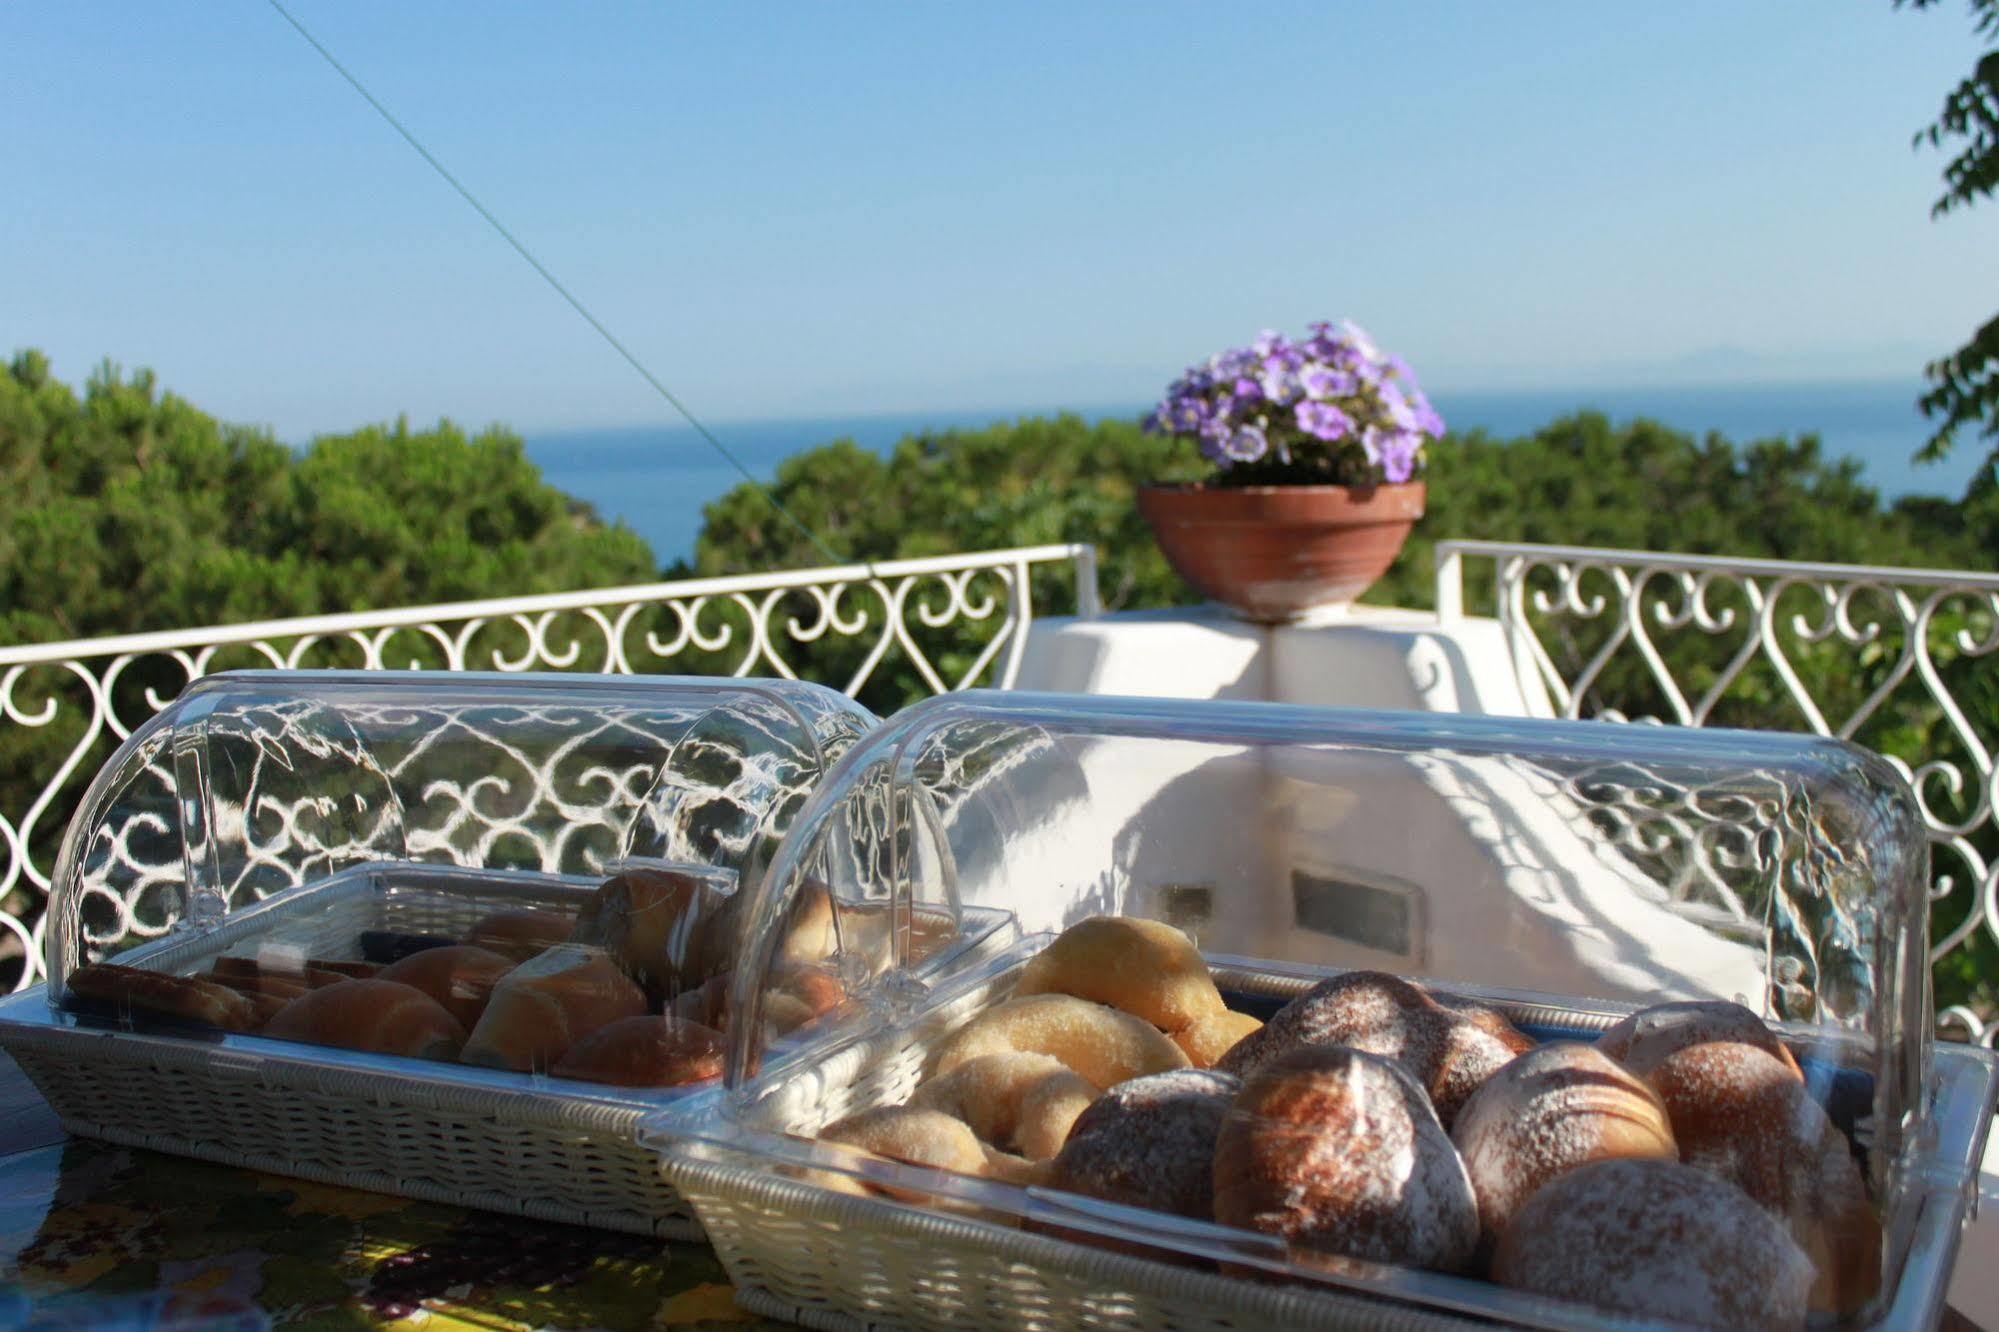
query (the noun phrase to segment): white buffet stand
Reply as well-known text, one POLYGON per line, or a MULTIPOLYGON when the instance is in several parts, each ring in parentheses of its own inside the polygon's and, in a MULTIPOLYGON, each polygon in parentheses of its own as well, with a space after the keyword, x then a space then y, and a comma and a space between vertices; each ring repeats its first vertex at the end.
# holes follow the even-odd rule
POLYGON ((1553 716, 1553 709, 1537 677, 1515 670, 1503 630, 1495 620, 1469 617, 1444 625, 1429 612, 1362 606, 1328 609, 1298 623, 1279 626, 1252 625, 1215 606, 1112 614, 1089 619, 1055 618, 1032 622, 1015 687, 1023 690, 1180 698, 1219 698, 1515 716, 1553 716))
MULTIPOLYGON (((1216 606, 1033 621, 1013 687, 1024 690, 1174 698, 1217 698, 1509 716, 1553 717, 1556 713, 1535 672, 1517 668, 1504 632, 1497 621, 1467 616, 1445 624, 1432 613, 1362 606, 1324 610, 1301 622, 1280 626, 1251 625, 1216 606)), ((1979 1187, 1980 1206, 1964 1238, 1950 1293, 1950 1305, 1981 1327, 1999 1330, 1999 1132, 1995 1132, 1979 1187)))

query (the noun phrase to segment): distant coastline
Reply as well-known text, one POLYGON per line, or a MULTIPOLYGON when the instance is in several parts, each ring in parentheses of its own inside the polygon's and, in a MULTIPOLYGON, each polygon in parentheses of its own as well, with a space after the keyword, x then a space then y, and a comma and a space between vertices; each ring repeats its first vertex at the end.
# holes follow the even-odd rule
MULTIPOLYGON (((1914 403, 1921 384, 1894 380, 1455 392, 1441 387, 1431 395, 1454 431, 1482 427, 1496 435, 1524 435, 1567 413, 1593 407, 1620 421, 1644 415, 1695 434, 1716 431, 1738 443, 1774 435, 1820 434, 1827 457, 1850 456, 1862 462, 1866 481, 1890 500, 1910 493, 1960 497, 1986 451, 1966 439, 1945 464, 1916 465, 1911 458, 1928 434, 1914 403)), ((606 517, 622 519, 650 543, 662 565, 690 554, 701 525, 701 508, 742 479, 688 427, 663 425, 528 433, 528 451, 552 484, 595 505, 606 517)), ((965 410, 716 424, 710 428, 761 478, 768 479, 785 456, 844 437, 882 452, 912 432, 981 427, 995 421, 1064 410, 1053 406, 1039 411, 965 410)), ((1085 417, 1138 416, 1146 405, 1074 407, 1085 417)))

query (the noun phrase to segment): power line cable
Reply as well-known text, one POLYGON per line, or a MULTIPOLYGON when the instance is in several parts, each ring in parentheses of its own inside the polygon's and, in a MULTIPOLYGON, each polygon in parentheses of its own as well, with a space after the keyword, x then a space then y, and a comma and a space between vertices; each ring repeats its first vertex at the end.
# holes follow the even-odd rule
POLYGON ((823 542, 804 522, 792 514, 731 450, 727 448, 543 263, 351 72, 278 0, 267 1, 376 112, 528 263, 681 417, 832 565, 849 563, 823 542))

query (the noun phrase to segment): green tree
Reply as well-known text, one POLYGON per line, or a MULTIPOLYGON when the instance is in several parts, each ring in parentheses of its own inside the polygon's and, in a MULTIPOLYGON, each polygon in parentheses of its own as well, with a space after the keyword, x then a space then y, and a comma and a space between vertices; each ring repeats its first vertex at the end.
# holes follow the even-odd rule
POLYGON ((1600 412, 1586 411, 1559 419, 1528 436, 1506 440, 1478 431, 1449 436, 1430 451, 1427 515, 1393 570, 1368 598, 1385 604, 1430 605, 1432 534, 1454 537, 1832 562, 1978 567, 1976 544, 1967 537, 1960 504, 1914 501, 1884 507, 1878 493, 1861 481, 1861 464, 1851 458, 1827 459, 1817 436, 1775 437, 1738 444, 1712 432, 1702 439, 1646 419, 1615 425, 1600 412))
MULTIPOLYGON (((904 438, 885 459, 844 440, 795 455, 779 466, 772 489, 779 501, 849 559, 873 561, 1040 543, 1087 541, 1112 558, 1101 583, 1107 608, 1170 604, 1192 596, 1161 559, 1131 501, 1135 485, 1150 478, 1192 478, 1206 467, 1190 448, 1140 431, 1136 423, 1063 416, 904 438)), ((809 565, 823 559, 746 484, 706 506, 693 566, 700 574, 809 565)), ((792 654, 810 663, 810 677, 838 685, 853 677, 881 624, 881 609, 865 591, 856 589, 844 610, 867 610, 872 616, 869 633, 809 643, 792 654)), ((929 631, 913 614, 903 621, 947 681, 960 678, 999 619, 929 631)), ((906 663, 892 655, 859 697, 884 715, 927 692, 906 663)), ((1041 608, 1075 604, 1065 571, 1049 569, 1036 575, 1033 600, 1041 608)), ((809 626, 819 613, 808 597, 797 596, 787 608, 809 626)), ((917 587, 917 597, 941 605, 945 590, 934 581, 917 587)), ((988 575, 972 591, 998 591, 988 575)))
POLYGON ((0 642, 21 643, 249 619, 586 587, 652 578, 657 567, 643 540, 545 483, 516 435, 496 426, 471 437, 450 422, 415 431, 405 422, 320 437, 297 453, 261 430, 223 424, 158 386, 150 371, 126 376, 107 364, 95 371, 80 395, 52 377, 45 356, 31 350, 16 355, 0 380, 0 642))
MULTIPOLYGON (((1915 135, 1915 144, 1941 150, 1951 144, 1957 149, 1943 169, 1944 191, 1932 205, 1932 218, 1940 218, 1999 192, 1999 44, 1976 60, 1972 72, 1948 93, 1938 119, 1915 135)), ((1920 456, 1933 459, 1946 453, 1960 430, 1971 426, 1995 443, 1994 461, 1999 461, 1999 315, 1977 329, 1963 347, 1925 367, 1930 388, 1919 401, 1924 414, 1938 425, 1920 456)), ((1988 40, 1999 43, 1999 0, 1967 0, 1975 33, 1988 40)), ((1895 0, 1897 7, 1930 8, 1939 0, 1895 0)))

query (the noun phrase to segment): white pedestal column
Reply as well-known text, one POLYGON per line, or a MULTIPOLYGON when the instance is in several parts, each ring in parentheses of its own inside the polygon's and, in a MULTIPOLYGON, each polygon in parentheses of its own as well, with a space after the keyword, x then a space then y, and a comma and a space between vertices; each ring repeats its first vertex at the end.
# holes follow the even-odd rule
POLYGON ((1059 618, 1033 622, 1015 686, 1023 690, 1180 698, 1220 698, 1512 716, 1551 716, 1552 708, 1538 678, 1519 676, 1498 622, 1469 616, 1444 625, 1431 613, 1372 607, 1342 608, 1282 627, 1250 624, 1215 606, 1112 614, 1086 620, 1059 618))

